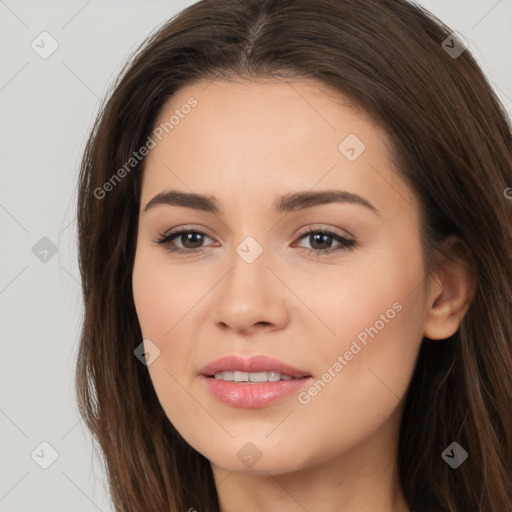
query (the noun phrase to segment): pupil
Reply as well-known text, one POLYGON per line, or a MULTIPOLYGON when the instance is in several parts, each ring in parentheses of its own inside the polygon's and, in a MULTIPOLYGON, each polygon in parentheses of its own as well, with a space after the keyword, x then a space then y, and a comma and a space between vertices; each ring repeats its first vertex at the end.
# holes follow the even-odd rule
MULTIPOLYGON (((182 242, 185 247, 187 247, 187 244, 188 243, 183 243, 185 239, 185 242, 192 242, 192 245, 195 241, 198 245, 200 248, 202 240, 200 238, 202 235, 198 233, 188 233, 184 235, 182 235, 182 242)), ((192 248, 196 248, 196 246, 193 246, 192 248)), ((192 247, 188 247, 189 248, 191 248, 192 247)))
MULTIPOLYGON (((330 235, 318 233, 318 234, 311 235, 312 239, 316 242, 315 243, 319 241, 320 239, 320 245, 322 245, 322 243, 321 239, 323 238, 324 240, 323 245, 325 246, 321 247, 317 247, 317 251, 319 249, 326 249, 330 248, 330 243, 326 242, 325 243, 325 238, 330 239, 331 237, 330 235)), ((312 247, 314 248, 314 243, 311 243, 312 247)))

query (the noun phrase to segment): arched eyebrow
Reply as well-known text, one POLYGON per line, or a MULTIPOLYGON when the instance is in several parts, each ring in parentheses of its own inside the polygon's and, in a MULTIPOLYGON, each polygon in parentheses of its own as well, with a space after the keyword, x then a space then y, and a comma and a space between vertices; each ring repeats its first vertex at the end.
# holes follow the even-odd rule
MULTIPOLYGON (((366 199, 354 193, 338 190, 327 190, 323 191, 309 191, 288 193, 277 198, 274 204, 274 211, 279 214, 310 208, 315 206, 333 203, 343 203, 354 204, 363 206, 372 211, 375 215, 380 215, 379 211, 366 199)), ((144 208, 144 212, 159 206, 174 206, 191 208, 215 214, 222 215, 223 212, 216 198, 213 196, 204 195, 173 190, 161 192, 151 199, 144 208)))

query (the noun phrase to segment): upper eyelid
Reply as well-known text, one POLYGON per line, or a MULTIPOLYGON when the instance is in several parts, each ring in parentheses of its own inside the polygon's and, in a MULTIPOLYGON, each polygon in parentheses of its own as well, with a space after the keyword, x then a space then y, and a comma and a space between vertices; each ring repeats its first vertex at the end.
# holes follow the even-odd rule
MULTIPOLYGON (((342 233, 338 233, 335 229, 322 227, 308 226, 300 229, 296 236, 303 236, 310 233, 323 232, 327 234, 337 235, 346 238, 355 238, 352 234, 345 230, 344 229, 342 233)), ((197 227, 189 228, 187 226, 169 230, 162 233, 162 237, 169 237, 180 234, 193 232, 208 236, 209 238, 214 239, 204 228, 195 228, 197 227)))
MULTIPOLYGON (((332 227, 323 227, 318 223, 313 223, 299 229, 297 235, 301 235, 305 232, 310 231, 326 231, 342 236, 348 237, 355 238, 348 230, 342 228, 332 227), (338 234, 337 230, 342 232, 338 234)), ((163 231, 163 236, 184 232, 200 232, 212 238, 215 238, 208 233, 208 228, 198 225, 191 226, 183 225, 185 226, 180 226, 163 231)), ((222 237, 217 236, 217 238, 222 239, 222 237)))
POLYGON ((348 239, 356 239, 351 233, 344 229, 338 228, 329 228, 315 227, 315 225, 311 225, 300 229, 296 236, 302 236, 306 234, 317 232, 324 232, 328 234, 342 237, 348 239), (337 232, 337 230, 341 230, 341 233, 337 232))
POLYGON ((186 233, 191 233, 191 232, 200 234, 206 236, 214 241, 214 237, 208 234, 204 229, 200 228, 190 228, 184 227, 186 228, 176 228, 176 230, 173 229, 165 232, 162 235, 163 238, 173 238, 179 235, 186 233))

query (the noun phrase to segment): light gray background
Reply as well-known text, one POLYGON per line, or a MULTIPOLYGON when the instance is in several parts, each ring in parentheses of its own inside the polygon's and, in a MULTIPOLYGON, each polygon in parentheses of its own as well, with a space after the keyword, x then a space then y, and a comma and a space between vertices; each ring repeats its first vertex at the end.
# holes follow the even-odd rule
MULTIPOLYGON (((78 416, 73 384, 78 334, 83 312, 76 255, 76 184, 79 160, 101 98, 128 56, 151 31, 192 1, 161 0, 143 1, 100 0, 44 1, 0 0, 0 159, 1 165, 0 210, 1 243, 0 278, 1 345, 0 364, 0 512, 112 511, 103 469, 94 457, 88 432, 78 416), (60 46, 49 58, 43 60, 30 45, 44 31, 48 31, 60 46), (45 236, 59 249, 43 263, 31 250, 45 236), (42 469, 38 463, 51 461, 51 449, 39 443, 46 441, 59 455, 47 469, 42 469)), ((512 0, 424 0, 419 2, 464 37, 510 114, 512 110, 512 0)))

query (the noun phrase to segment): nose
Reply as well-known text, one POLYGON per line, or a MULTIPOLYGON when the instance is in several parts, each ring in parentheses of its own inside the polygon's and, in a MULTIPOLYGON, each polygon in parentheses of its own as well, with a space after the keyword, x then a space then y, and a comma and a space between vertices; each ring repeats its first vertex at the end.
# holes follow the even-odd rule
POLYGON ((214 317, 215 323, 222 329, 247 334, 264 330, 268 332, 285 328, 289 321, 289 303, 290 295, 285 285, 276 275, 275 270, 269 267, 269 260, 265 250, 252 264, 246 261, 235 252, 232 258, 232 264, 231 268, 216 288, 217 292, 215 296, 214 317))

